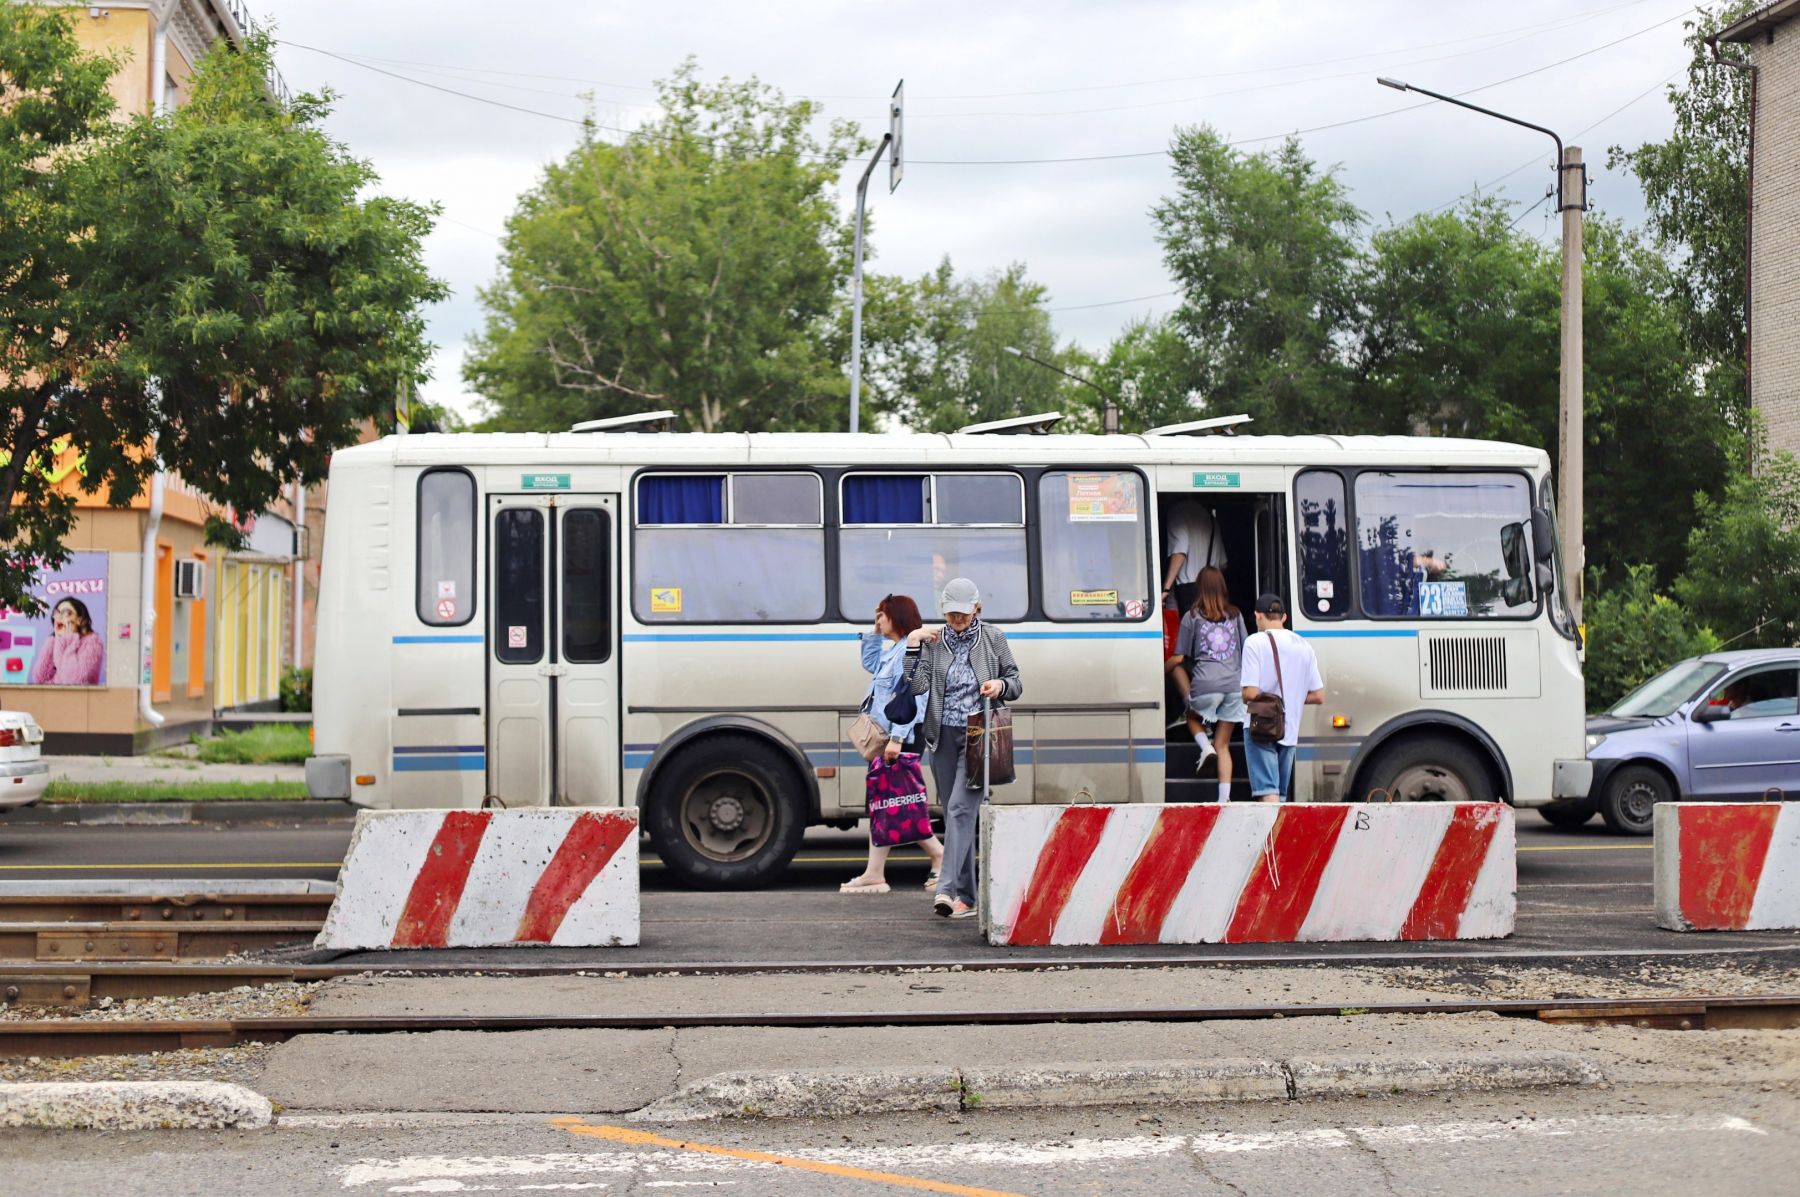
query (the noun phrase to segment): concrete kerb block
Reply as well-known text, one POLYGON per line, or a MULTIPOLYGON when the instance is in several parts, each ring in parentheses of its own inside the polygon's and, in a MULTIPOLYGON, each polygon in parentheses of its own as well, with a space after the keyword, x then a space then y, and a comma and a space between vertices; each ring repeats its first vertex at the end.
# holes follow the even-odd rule
POLYGON ((1196 1104, 1227 1101, 1283 1100, 1291 1095, 1287 1078, 1278 1062, 1243 1059, 1196 1063, 1162 1062, 1126 1063, 1104 1066, 1080 1065, 1050 1065, 1031 1067, 972 1067, 961 1071, 964 1108, 988 1109, 1066 1107, 1147 1104, 1196 1104))
POLYGON ((1678 931, 1800 930, 1800 803, 1712 803, 1682 802, 1658 804, 1653 810, 1653 897, 1657 926, 1678 931))
POLYGON ((254 1128, 268 1127, 274 1114, 269 1100, 242 1086, 219 1082, 184 1081, 180 1082, 116 1082, 0 1084, 0 1127, 20 1128, 116 1130, 254 1128))
POLYGON ((841 1117, 900 1112, 954 1112, 961 1108, 962 1082, 958 1071, 950 1066, 913 1069, 851 1071, 812 1069, 772 1072, 745 1071, 719 1074, 688 1086, 628 1116, 629 1121, 644 1123, 670 1123, 734 1117, 841 1117))
POLYGON ((1439 1059, 1333 1058, 1288 1061, 1285 1066, 1291 1077, 1293 1095, 1302 1098, 1409 1092, 1476 1092, 1545 1087, 1599 1085, 1606 1077, 1596 1065, 1571 1053, 1545 1051, 1519 1055, 1464 1056, 1439 1059))
POLYGON ((982 814, 980 907, 983 932, 991 944, 1017 946, 1243 942, 1315 942, 1482 939, 1511 935, 1516 912, 1516 843, 1513 811, 1503 803, 989 806, 982 814))
POLYGON ((437 810, 367 811, 359 813, 339 878, 340 890, 314 946, 332 950, 520 946, 636 946, 640 938, 638 814, 635 808, 529 808, 503 811, 437 810))

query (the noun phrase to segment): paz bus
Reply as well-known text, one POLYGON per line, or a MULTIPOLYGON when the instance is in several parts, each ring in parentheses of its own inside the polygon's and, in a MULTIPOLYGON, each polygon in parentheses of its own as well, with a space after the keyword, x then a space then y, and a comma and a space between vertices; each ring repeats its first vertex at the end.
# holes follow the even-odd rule
POLYGON ((1579 640, 1563 596, 1546 453, 1517 445, 1443 438, 1236 435, 1242 416, 1125 435, 1057 435, 1054 414, 969 427, 956 434, 675 433, 654 413, 579 425, 567 433, 398 435, 336 452, 329 472, 334 514, 323 546, 310 793, 370 808, 635 805, 662 861, 686 883, 714 888, 762 885, 784 871, 809 825, 854 826, 865 810, 863 761, 844 739, 867 685, 855 643, 887 593, 910 594, 930 621, 944 581, 966 575, 982 590, 982 617, 1005 630, 1020 666, 1025 692, 1013 708, 1017 781, 993 791, 999 803, 1158 802, 1213 798, 1165 676, 1160 605, 1161 528, 1173 503, 1197 500, 1214 516, 1233 600, 1248 615, 1259 592, 1279 592, 1319 657, 1328 701, 1305 709, 1294 790, 1298 801, 1502 799, 1522 808, 1588 793, 1579 640))

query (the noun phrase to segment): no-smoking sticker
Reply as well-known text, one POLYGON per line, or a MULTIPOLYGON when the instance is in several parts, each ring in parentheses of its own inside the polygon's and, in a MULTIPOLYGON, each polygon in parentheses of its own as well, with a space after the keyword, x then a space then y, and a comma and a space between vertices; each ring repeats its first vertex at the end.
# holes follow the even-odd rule
POLYGON ((436 611, 440 620, 449 620, 455 617, 457 608, 453 598, 443 598, 438 601, 436 611))
POLYGON ((522 625, 509 625, 507 630, 508 648, 521 649, 527 647, 527 627, 522 625))

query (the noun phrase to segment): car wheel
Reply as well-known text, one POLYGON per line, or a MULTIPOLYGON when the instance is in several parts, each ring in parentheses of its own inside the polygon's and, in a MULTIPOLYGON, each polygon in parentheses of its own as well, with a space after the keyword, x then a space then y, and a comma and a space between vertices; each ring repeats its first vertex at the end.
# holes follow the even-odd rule
POLYGON ((657 773, 647 805, 645 826, 663 862, 673 875, 690 886, 706 889, 750 889, 767 885, 780 878, 797 852, 808 821, 801 781, 786 756, 762 738, 746 735, 712 736, 683 749, 657 773))
POLYGON ((1655 804, 1674 800, 1676 796, 1667 777, 1655 768, 1645 765, 1629 765, 1619 769, 1609 778, 1600 802, 1600 811, 1607 825, 1614 831, 1634 835, 1648 835, 1652 833, 1655 804))
POLYGON ((1486 762, 1473 750, 1456 740, 1435 736, 1409 738, 1379 750, 1374 759, 1361 771, 1354 798, 1363 801, 1495 801, 1499 799, 1486 762))
POLYGON ((1538 808, 1539 812, 1547 822, 1556 827, 1576 827, 1586 824, 1597 812, 1595 806, 1588 800, 1582 799, 1571 802, 1557 803, 1538 808))

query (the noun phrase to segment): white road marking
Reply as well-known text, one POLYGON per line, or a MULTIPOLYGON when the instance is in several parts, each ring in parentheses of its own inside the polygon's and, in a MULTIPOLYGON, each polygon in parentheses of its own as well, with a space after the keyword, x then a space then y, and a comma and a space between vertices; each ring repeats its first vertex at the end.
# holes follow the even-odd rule
MULTIPOLYGON (((919 1145, 885 1148, 835 1148, 795 1153, 817 1161, 879 1171, 923 1171, 938 1175, 966 1167, 1035 1167, 1126 1162, 1185 1152, 1236 1154, 1299 1150, 1339 1150, 1361 1145, 1374 1148, 1437 1147, 1490 1141, 1599 1135, 1730 1132, 1765 1136, 1769 1133, 1740 1117, 1712 1115, 1596 1115, 1581 1117, 1472 1121, 1259 1132, 1229 1132, 1102 1139, 1046 1139, 1034 1143, 994 1142, 919 1145)), ((569 1188, 605 1188, 604 1183, 568 1184, 518 1183, 531 1177, 773 1171, 774 1165, 662 1150, 645 1150, 500 1156, 422 1156, 362 1160, 338 1169, 344 1189, 378 1185, 391 1194, 569 1188), (478 1180, 513 1180, 512 1184, 466 1184, 478 1180)), ((688 1187, 730 1182, 659 1180, 644 1183, 661 1187, 688 1187)))

